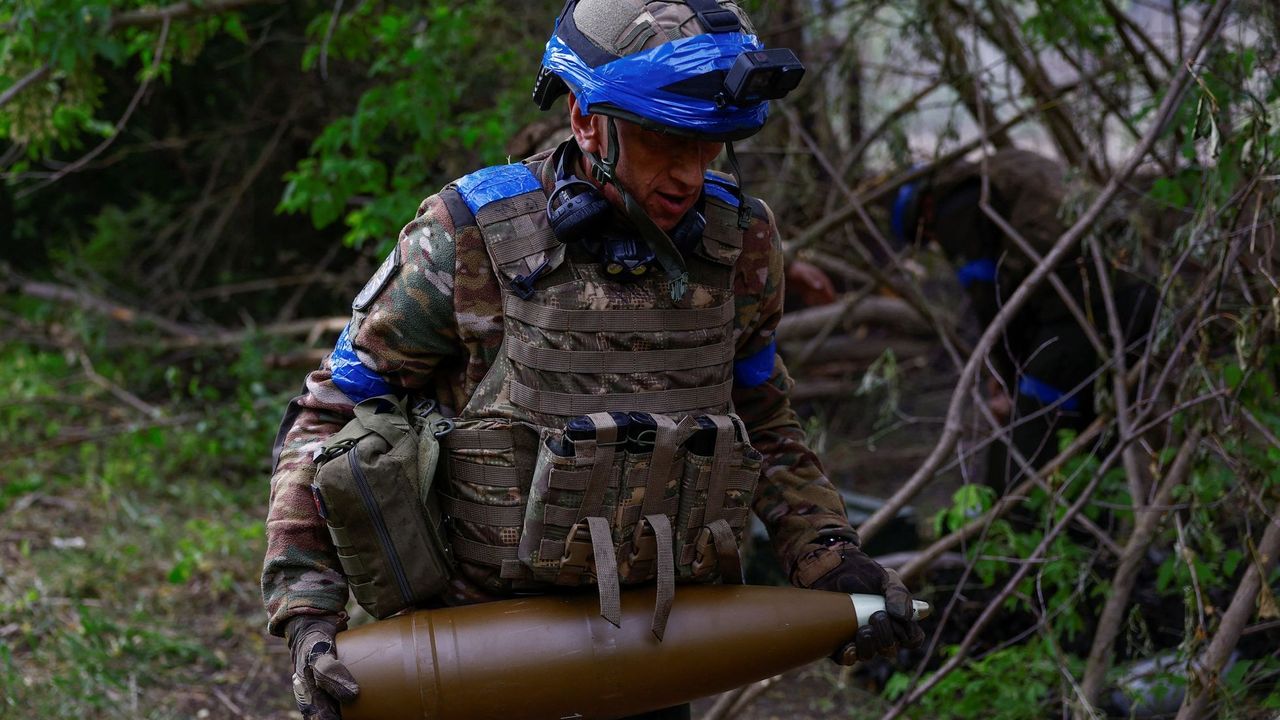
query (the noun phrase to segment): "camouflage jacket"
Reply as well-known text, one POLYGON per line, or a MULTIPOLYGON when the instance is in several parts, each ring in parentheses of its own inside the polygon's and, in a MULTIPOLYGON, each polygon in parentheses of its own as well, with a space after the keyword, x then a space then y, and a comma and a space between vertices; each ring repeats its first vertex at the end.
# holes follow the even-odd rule
MULTIPOLYGON (((458 229, 439 194, 427 198, 399 237, 400 270, 363 310, 354 312, 346 333, 361 362, 398 389, 432 395, 445 407, 462 409, 498 356, 503 336, 502 294, 479 230, 473 225, 458 229)), ((348 591, 336 555, 309 489, 315 470, 312 458, 328 437, 352 418, 352 402, 334 383, 329 359, 306 378, 304 392, 291 403, 278 437, 267 527, 268 546, 261 580, 271 633, 282 636, 285 621, 296 614, 334 614, 344 609, 348 591)), ((805 444, 804 434, 787 396, 793 383, 781 359, 776 357, 769 380, 749 388, 735 387, 732 397, 735 409, 747 427, 752 443, 766 458, 752 509, 763 521, 788 575, 807 544, 824 528, 848 527, 842 499, 827 479, 817 457, 805 444)), ((734 270, 736 358, 754 357, 772 343, 783 305, 783 257, 774 220, 765 205, 754 200, 761 210, 744 233, 744 249, 734 270)), ((457 579, 443 602, 454 604, 495 599, 457 579)), ((554 184, 553 169, 543 154, 525 161, 548 191, 554 184)))

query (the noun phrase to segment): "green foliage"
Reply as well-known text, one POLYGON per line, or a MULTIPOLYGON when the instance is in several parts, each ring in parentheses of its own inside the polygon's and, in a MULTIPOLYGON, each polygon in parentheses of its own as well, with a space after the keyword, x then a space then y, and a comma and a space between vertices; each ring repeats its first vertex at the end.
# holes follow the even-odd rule
MULTIPOLYGON (((0 537, 26 537, 15 556, 6 538, 5 572, 0 579, 0 714, 49 718, 157 718, 197 716, 198 699, 183 707, 169 705, 178 690, 239 683, 262 651, 254 642, 264 623, 256 586, 265 541, 261 510, 265 498, 268 450, 283 397, 266 393, 266 385, 284 385, 268 375, 257 342, 232 360, 200 367, 154 366, 144 349, 108 355, 98 350, 96 370, 104 377, 130 381, 130 387, 154 400, 163 417, 149 418, 122 404, 102 387, 83 381, 77 361, 60 353, 16 345, 0 349, 5 401, 0 406, 0 457, 5 458, 5 482, 0 484, 0 537), (220 636, 229 639, 214 646, 208 639, 220 636)), ((92 343, 97 322, 70 317, 67 327, 84 329, 83 341, 92 343)), ((287 707, 287 692, 280 692, 280 708, 287 707)))
POLYGON ((986 485, 965 484, 954 493, 952 507, 939 510, 933 521, 933 528, 936 535, 940 536, 958 529, 991 508, 995 498, 995 491, 986 485))
MULTIPOLYGON (((942 680, 919 705, 920 716, 942 720, 1027 720, 1045 717, 1046 702, 1057 692, 1064 671, 1079 672, 1079 661, 1067 661, 1060 668, 1061 656, 1050 639, 1036 638, 1026 643, 997 650, 968 663, 942 680)), ((884 692, 891 697, 897 697, 909 687, 909 676, 899 673, 892 676, 884 692)))
POLYGON ((169 78, 172 61, 191 62, 209 39, 221 32, 243 41, 247 37, 236 13, 171 23, 163 47, 160 43, 161 24, 115 29, 112 21, 123 13, 155 6, 140 0, 98 0, 94 2, 63 0, 19 0, 0 5, 0 67, 0 93, 47 64, 49 70, 43 77, 0 109, 0 138, 27 145, 27 158, 38 159, 55 148, 64 150, 82 147, 86 140, 113 135, 116 118, 103 116, 102 100, 105 88, 96 67, 100 62, 118 68, 134 65, 137 79, 169 78), (158 47, 163 52, 159 59, 154 56, 158 47))
POLYGON ((323 54, 367 67, 371 86, 361 95, 351 115, 334 120, 312 144, 310 156, 286 176, 287 184, 279 207, 282 211, 307 213, 318 228, 342 219, 348 228, 345 241, 357 246, 372 238, 381 241, 379 252, 386 252, 419 201, 453 176, 482 163, 504 162, 503 143, 535 111, 526 98, 540 58, 539 44, 526 34, 514 43, 494 41, 507 33, 514 34, 506 4, 486 0, 460 5, 445 2, 403 7, 363 4, 337 22, 330 35, 328 16, 315 17, 307 30, 312 42, 304 56, 304 68, 316 69, 323 54))

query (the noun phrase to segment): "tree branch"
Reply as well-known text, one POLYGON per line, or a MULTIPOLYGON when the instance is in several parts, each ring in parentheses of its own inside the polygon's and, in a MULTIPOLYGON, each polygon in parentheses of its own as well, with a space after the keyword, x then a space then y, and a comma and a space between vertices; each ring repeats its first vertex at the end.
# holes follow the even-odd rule
POLYGON ((1177 720, 1196 720, 1207 716, 1206 710, 1210 699, 1218 685, 1221 672, 1254 611, 1256 600, 1262 584, 1276 563, 1280 550, 1280 506, 1276 506, 1255 555, 1255 561, 1250 563, 1208 649, 1193 666, 1193 676, 1196 681, 1189 684, 1188 692, 1178 713, 1177 720))
POLYGON ((2 107, 18 94, 24 90, 29 86, 43 78, 50 71, 51 67, 49 63, 45 64, 35 69, 9 87, 0 93, 0 107, 2 107))
POLYGON ((129 27, 149 27, 177 20, 181 20, 233 11, 256 5, 277 4, 283 0, 205 0, 201 2, 181 2, 159 8, 140 9, 123 12, 112 16, 108 23, 109 31, 129 27))
POLYGON ((962 428, 961 413, 964 402, 984 360, 1011 319, 1026 303, 1029 297, 1063 258, 1073 249, 1118 193, 1122 184, 1132 176, 1174 114, 1189 83, 1192 65, 1197 62, 1205 48, 1220 32, 1227 8, 1232 0, 1219 0, 1206 17, 1205 23, 1192 51, 1180 68, 1142 141, 1119 172, 1113 177, 1090 207, 1056 243, 1044 259, 1014 292, 985 331, 960 376, 947 413, 943 433, 934 450, 912 477, 878 510, 859 528, 864 541, 880 531, 894 515, 932 479, 934 473, 954 447, 962 428))
POLYGON ((1088 658, 1081 685, 1082 699, 1092 707, 1098 704, 1113 652, 1113 646, 1123 623, 1125 610, 1137 580, 1138 572, 1164 515, 1175 488, 1183 484, 1190 471, 1200 439, 1200 432, 1197 428, 1185 439, 1160 486, 1152 503, 1142 507, 1140 498, 1134 497, 1134 511, 1137 518, 1133 532, 1127 541, 1103 608, 1088 658))

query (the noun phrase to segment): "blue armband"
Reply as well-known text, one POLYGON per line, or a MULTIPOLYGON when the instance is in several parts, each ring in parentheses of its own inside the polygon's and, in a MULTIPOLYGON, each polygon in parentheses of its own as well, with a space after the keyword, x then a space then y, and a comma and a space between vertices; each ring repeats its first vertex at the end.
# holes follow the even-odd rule
POLYGON ((962 287, 968 289, 974 282, 994 282, 997 277, 997 265, 994 259, 988 258, 981 258, 969 262, 957 269, 957 278, 962 287))
POLYGON ((355 405, 370 398, 393 393, 393 388, 377 373, 362 363, 358 357, 350 338, 350 323, 339 336, 334 350, 330 357, 332 368, 332 381, 355 405))
POLYGON ((767 381, 772 374, 776 352, 776 338, 767 345, 755 353, 745 358, 734 360, 734 381, 736 387, 745 388, 753 388, 761 385, 767 381))
POLYGON ((1050 405, 1061 400, 1060 408, 1067 411, 1078 411, 1080 405, 1078 395, 1069 395, 1055 387, 1035 377, 1025 374, 1019 380, 1018 389, 1019 393, 1032 398, 1046 406, 1050 405))

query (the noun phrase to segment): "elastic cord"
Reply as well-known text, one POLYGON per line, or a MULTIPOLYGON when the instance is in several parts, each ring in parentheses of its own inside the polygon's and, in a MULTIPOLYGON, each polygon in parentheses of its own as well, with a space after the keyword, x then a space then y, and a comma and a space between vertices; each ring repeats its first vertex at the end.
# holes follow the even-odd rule
POLYGON ((726 157, 736 184, 735 191, 738 202, 738 228, 745 230, 751 225, 751 212, 746 200, 743 188, 744 180, 732 141, 725 142, 726 157))

